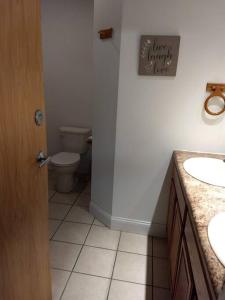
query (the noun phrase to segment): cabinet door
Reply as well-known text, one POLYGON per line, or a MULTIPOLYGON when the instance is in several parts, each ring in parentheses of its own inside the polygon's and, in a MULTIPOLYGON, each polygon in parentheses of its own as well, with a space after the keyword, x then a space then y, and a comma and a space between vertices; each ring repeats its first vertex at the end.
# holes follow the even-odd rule
POLYGON ((183 220, 185 216, 186 209, 186 205, 182 190, 180 181, 179 176, 177 172, 176 168, 174 168, 174 172, 173 177, 176 193, 176 195, 179 206, 181 218, 183 220))
POLYGON ((173 180, 172 180, 171 184, 169 200, 168 212, 167 223, 167 231, 168 243, 170 244, 171 239, 172 229, 174 217, 174 212, 176 199, 176 195, 175 186, 173 180))
POLYGON ((192 227, 191 222, 189 215, 187 215, 187 218, 185 226, 185 234, 187 245, 188 250, 190 254, 190 261, 192 268, 193 277, 195 282, 195 287, 197 296, 199 300, 208 300, 215 299, 215 295, 214 294, 210 292, 210 288, 209 281, 207 281, 206 277, 206 273, 204 272, 203 265, 200 252, 196 242, 195 235, 192 227))
POLYGON ((195 299, 193 295, 194 289, 194 285, 192 277, 191 269, 185 240, 183 237, 181 244, 177 273, 175 287, 174 286, 173 300, 188 300, 195 299))
POLYGON ((169 246, 170 254, 171 276, 172 284, 172 289, 173 289, 175 281, 176 272, 177 268, 177 264, 179 251, 181 238, 181 220, 178 202, 176 201, 175 205, 173 221, 172 229, 171 233, 171 237, 169 246))

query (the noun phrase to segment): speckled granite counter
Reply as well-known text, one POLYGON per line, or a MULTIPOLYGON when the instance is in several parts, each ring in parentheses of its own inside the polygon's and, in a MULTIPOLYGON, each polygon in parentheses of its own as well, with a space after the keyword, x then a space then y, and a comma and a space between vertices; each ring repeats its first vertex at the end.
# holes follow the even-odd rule
POLYGON ((208 270, 216 295, 219 295, 224 287, 225 283, 225 267, 220 262, 214 253, 209 243, 207 232, 208 224, 212 217, 218 213, 225 210, 225 188, 213 186, 200 181, 187 174, 183 167, 183 162, 187 159, 193 157, 209 157, 225 159, 225 155, 211 154, 180 151, 174 151, 174 159, 183 189, 187 201, 188 209, 197 232, 202 250, 205 256, 205 259, 208 270))

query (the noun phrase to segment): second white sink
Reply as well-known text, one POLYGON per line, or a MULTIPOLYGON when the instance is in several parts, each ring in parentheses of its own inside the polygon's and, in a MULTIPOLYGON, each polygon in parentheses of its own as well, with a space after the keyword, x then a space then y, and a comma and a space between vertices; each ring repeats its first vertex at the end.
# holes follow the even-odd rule
POLYGON ((199 157, 194 157, 196 158, 191 158, 186 160, 183 164, 185 170, 188 174, 197 179, 206 183, 217 186, 224 187, 225 187, 225 162, 222 160, 213 158, 199 157))
POLYGON ((212 218, 208 226, 208 237, 213 250, 220 261, 225 267, 225 212, 221 212, 212 218))

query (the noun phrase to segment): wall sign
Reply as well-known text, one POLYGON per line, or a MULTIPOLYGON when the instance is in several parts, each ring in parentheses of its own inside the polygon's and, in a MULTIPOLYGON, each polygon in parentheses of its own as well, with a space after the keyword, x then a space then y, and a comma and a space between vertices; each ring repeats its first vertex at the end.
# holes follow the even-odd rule
POLYGON ((180 38, 179 36, 162 36, 146 35, 142 35, 140 44, 139 65, 139 75, 160 76, 175 76, 176 74, 179 50, 180 38))

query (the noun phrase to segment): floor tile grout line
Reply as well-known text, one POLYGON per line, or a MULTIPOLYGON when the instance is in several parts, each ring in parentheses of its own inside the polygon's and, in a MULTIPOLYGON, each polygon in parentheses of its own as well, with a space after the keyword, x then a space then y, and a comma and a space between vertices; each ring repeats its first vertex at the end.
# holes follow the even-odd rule
POLYGON ((89 229, 83 244, 82 245, 81 250, 77 259, 73 267, 72 272, 73 272, 76 265, 78 259, 81 253, 81 252, 83 249, 85 245, 85 243, 87 239, 93 225, 94 219, 89 229))
POLYGON ((145 284, 137 282, 123 280, 115 278, 113 278, 113 280, 121 282, 135 284, 143 286, 152 287, 153 287, 166 290, 170 290, 170 288, 159 286, 153 286, 153 284, 145 284))
POLYGON ((68 244, 73 245, 77 245, 81 246, 84 244, 80 243, 77 243, 65 241, 54 239, 55 240, 51 240, 54 242, 68 244))
MULTIPOLYGON (((107 226, 103 225, 94 224, 92 220, 90 223, 80 221, 64 220, 64 218, 62 219, 52 218, 48 218, 48 220, 61 221, 59 222, 64 221, 65 223, 69 223, 82 224, 92 226, 92 225, 98 227, 104 228, 112 230, 107 226)), ((121 252, 137 254, 147 256, 151 256, 163 259, 168 259, 168 257, 164 256, 159 256, 151 254, 146 254, 134 252, 123 250, 117 250, 121 252)), ((87 211, 94 219, 94 223, 96 219, 97 220, 99 220, 89 213, 88 209, 87 211)), ((118 232, 121 230, 113 230, 118 232)), ((153 237, 150 236, 152 239, 153 242, 153 237)), ((160 239, 165 239, 166 241, 166 238, 162 238, 160 239)), ((82 207, 80 208, 84 208, 86 207, 82 207)), ((124 232, 122 231, 121 231, 122 233, 124 232)), ((154 251, 152 250, 151 250, 152 252, 154 251)), ((66 216, 67 218, 67 215, 66 216)))
MULTIPOLYGON (((113 278, 112 280, 126 283, 134 284, 144 286, 150 287, 154 287, 156 288, 165 290, 170 291, 170 288, 166 287, 159 286, 151 284, 145 284, 138 282, 122 280, 122 279, 113 278)), ((81 274, 89 276, 96 277, 100 278, 107 279, 111 280, 111 278, 110 277, 106 277, 98 275, 89 274, 84 272, 72 271, 64 269, 53 267, 51 269, 60 271, 69 272, 67 273, 81 274)))
POLYGON ((118 252, 120 242, 121 238, 121 234, 122 234, 120 230, 120 234, 119 236, 117 248, 114 262, 111 276, 109 285, 108 292, 106 300, 110 299, 109 298, 110 291, 113 278, 113 275, 116 263, 118 252))
POLYGON ((73 202, 68 203, 62 202, 56 201, 58 202, 54 201, 48 201, 52 204, 56 204, 69 206, 73 206, 78 200, 78 197, 79 195, 80 194, 76 195, 73 201, 73 202))
POLYGON ((61 223, 60 221, 56 228, 53 232, 50 238, 49 237, 49 241, 51 241, 53 237, 58 230, 61 224, 61 223))
POLYGON ((101 250, 105 250, 108 251, 106 250, 113 252, 118 252, 116 251, 118 250, 105 248, 92 246, 85 244, 84 243, 84 247, 92 248, 101 250))
MULTIPOLYGON (((54 190, 54 192, 52 196, 48 198, 48 202, 60 204, 71 205, 73 205, 76 200, 78 200, 78 198, 80 194, 80 193, 75 192, 71 192, 72 195, 74 193, 75 198, 73 202, 71 203, 65 203, 58 201, 52 201, 52 200, 57 193, 60 194, 60 193, 54 190)), ((66 195, 65 192, 64 195, 66 195)))
POLYGON ((76 260, 74 264, 71 272, 62 292, 59 300, 61 300, 65 291, 66 288, 71 277, 73 273, 76 273, 74 272, 73 272, 77 262, 84 247, 86 241, 91 229, 94 222, 94 219, 90 227, 85 239, 83 244, 80 250, 76 260))
MULTIPOLYGON (((92 225, 92 221, 91 223, 80 222, 76 221, 64 220, 63 221, 66 223, 81 224, 88 225, 92 225)), ((62 220, 58 219, 51 219, 53 218, 49 219, 49 220, 62 221, 62 220)), ((95 225, 94 226, 102 227, 103 226, 95 225)))
POLYGON ((66 205, 70 206, 74 204, 74 202, 70 203, 66 202, 68 203, 64 202, 56 201, 50 201, 52 200, 48 201, 52 204, 57 204, 66 205))
MULTIPOLYGON (((107 250, 108 250, 121 253, 132 254, 142 256, 155 258, 164 260, 168 261, 168 258, 155 256, 142 254, 133 252, 129 252, 115 249, 102 247, 98 246, 95 246, 86 244, 83 246, 85 246, 98 249, 107 250)), ((61 243, 63 243, 75 245, 82 245, 84 244, 72 242, 66 241, 55 239, 53 240, 51 241, 53 241, 61 243)), ((92 226, 91 224, 87 224, 81 223, 82 224, 92 226)))
POLYGON ((71 273, 73 271, 71 270, 65 269, 58 267, 51 267, 52 270, 64 271, 65 272, 71 273))
MULTIPOLYGON (((52 195, 49 197, 48 196, 48 201, 49 203, 54 196, 55 196, 56 192, 55 190, 52 195)), ((49 192, 49 187, 48 190, 49 192)))
MULTIPOLYGON (((117 252, 117 251, 117 249, 106 248, 102 247, 94 246, 86 244, 84 244, 84 246, 97 249, 105 250, 114 251, 112 252, 117 252)), ((83 244, 71 242, 59 240, 54 240, 56 239, 52 240, 59 243, 64 243, 74 245, 83 245, 83 244)), ((134 254, 136 253, 132 253, 130 254, 134 254)), ((118 252, 122 252, 120 251, 118 251, 118 252)))
MULTIPOLYGON (((49 198, 48 199, 48 203, 50 202, 52 204, 57 203, 55 204, 60 204, 70 206, 69 210, 68 211, 64 217, 63 218, 63 219, 52 218, 48 217, 49 220, 55 220, 60 221, 60 223, 58 227, 60 226, 61 224, 65 219, 69 213, 72 208, 72 207, 76 206, 76 204, 78 201, 79 197, 82 193, 82 191, 80 192, 74 192, 75 194, 74 201, 71 203, 64 203, 57 201, 58 202, 52 201, 50 200, 54 198, 53 197, 57 194, 57 191, 54 190, 54 194, 49 198)), ((58 229, 57 227, 57 231, 58 229)))
POLYGON ((108 279, 110 282, 111 278, 112 277, 106 277, 99 275, 89 274, 84 272, 76 271, 71 272, 75 274, 80 274, 89 276, 101 278, 106 279, 108 279))
POLYGON ((48 218, 48 220, 52 220, 59 221, 59 223, 56 229, 53 234, 52 234, 50 239, 49 240, 51 241, 55 235, 59 228, 62 224, 70 211, 75 203, 76 203, 77 199, 75 199, 73 204, 69 205, 70 207, 70 208, 66 214, 63 219, 60 219, 48 218))
MULTIPOLYGON (((103 228, 110 229, 109 227, 96 224, 93 223, 93 220, 89 223, 80 221, 76 221, 68 220, 64 219, 48 218, 48 220, 58 221, 60 222, 62 221, 66 223, 81 224, 98 227, 103 228)), ((135 252, 123 250, 120 250, 118 249, 119 252, 123 252, 127 253, 140 255, 152 257, 168 260, 168 256, 158 256, 153 254, 153 247, 150 254, 147 253, 147 254, 135 252)), ((115 249, 100 247, 96 247, 97 248, 101 248, 106 249, 115 250, 115 249)), ((94 218, 94 223, 96 219, 97 220, 99 220, 92 215, 93 219, 94 218)), ((119 230, 112 230, 115 231, 119 232, 119 230)), ((153 237, 151 237, 151 238, 153 242, 153 237)), ((70 243, 75 243, 73 242, 67 242, 70 243)), ((94 247, 96 246, 91 246, 93 247, 94 247)), ((66 214, 66 216, 65 219, 67 216, 66 214)), ((60 241, 59 239, 58 241, 60 241)), ((64 242, 63 240, 62 242, 64 242)), ((90 246, 92 245, 88 245, 90 246)))
POLYGON ((164 257, 155 256, 147 254, 146 256, 146 254, 142 254, 133 252, 130 252, 122 250, 118 250, 118 252, 120 252, 130 254, 135 254, 136 255, 149 257, 156 258, 164 260, 168 260, 168 258, 164 257))
POLYGON ((71 206, 67 213, 66 213, 64 217, 61 221, 57 228, 57 229, 53 235, 50 240, 54 240, 53 239, 56 233, 65 220, 69 213, 75 205, 78 200, 79 195, 77 195, 76 199, 75 199, 73 204, 71 206))

